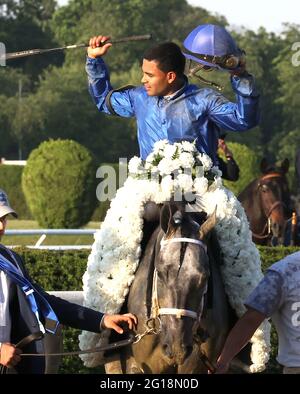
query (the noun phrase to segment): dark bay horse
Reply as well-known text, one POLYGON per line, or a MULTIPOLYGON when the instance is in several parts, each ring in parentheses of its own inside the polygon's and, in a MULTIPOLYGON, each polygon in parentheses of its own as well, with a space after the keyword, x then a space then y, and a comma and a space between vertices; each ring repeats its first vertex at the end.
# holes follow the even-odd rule
POLYGON ((212 248, 208 238, 215 225, 216 219, 215 214, 207 218, 205 213, 194 213, 186 212, 183 204, 171 202, 163 205, 160 216, 160 224, 152 235, 142 256, 134 281, 131 286, 127 302, 127 309, 138 316, 137 332, 140 340, 131 346, 121 350, 121 360, 106 364, 106 373, 206 373, 211 362, 215 362, 222 348, 229 329, 229 308, 218 266, 215 261, 211 252, 212 248))
POLYGON ((286 221, 290 216, 290 195, 287 181, 285 176, 289 167, 289 160, 285 159, 278 168, 269 164, 264 158, 261 162, 261 168, 262 176, 252 181, 240 194, 238 198, 244 208, 250 224, 250 228, 252 232, 253 240, 256 244, 274 246, 278 244, 283 244, 284 238, 284 233, 286 221))

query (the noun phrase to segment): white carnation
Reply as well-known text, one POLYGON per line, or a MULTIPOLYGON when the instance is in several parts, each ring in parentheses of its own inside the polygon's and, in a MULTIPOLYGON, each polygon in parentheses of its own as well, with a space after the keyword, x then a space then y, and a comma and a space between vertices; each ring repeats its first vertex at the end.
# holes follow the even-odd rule
POLYGON ((168 159, 172 159, 175 154, 177 150, 177 147, 175 145, 169 144, 171 145, 166 145, 164 149, 164 157, 168 159))
POLYGON ((206 154, 200 153, 197 155, 197 159, 201 162, 203 166, 205 171, 206 171, 210 170, 213 164, 211 158, 206 154))
POLYGON ((181 142, 182 150, 186 152, 190 152, 193 153, 197 151, 195 144, 196 143, 192 143, 187 141, 183 141, 181 142))
POLYGON ((168 140, 164 139, 165 140, 161 140, 154 143, 153 152, 156 153, 161 153, 161 151, 164 151, 165 147, 169 144, 168 140))
POLYGON ((171 176, 169 174, 168 176, 164 176, 161 181, 161 188, 163 193, 172 194, 174 190, 174 182, 171 176))
POLYGON ((135 156, 129 161, 128 168, 130 173, 133 174, 138 174, 142 172, 142 162, 141 158, 135 156))
POLYGON ((208 184, 208 180, 206 178, 202 177, 203 178, 196 178, 194 181, 194 188, 197 194, 199 194, 201 196, 207 192, 208 184))
POLYGON ((184 168, 188 168, 192 169, 193 168, 195 163, 195 159, 192 153, 182 152, 184 153, 181 153, 178 160, 179 160, 180 166, 184 168))
POLYGON ((193 184, 193 180, 191 175, 185 174, 179 174, 175 179, 175 185, 180 188, 185 192, 192 191, 193 184))

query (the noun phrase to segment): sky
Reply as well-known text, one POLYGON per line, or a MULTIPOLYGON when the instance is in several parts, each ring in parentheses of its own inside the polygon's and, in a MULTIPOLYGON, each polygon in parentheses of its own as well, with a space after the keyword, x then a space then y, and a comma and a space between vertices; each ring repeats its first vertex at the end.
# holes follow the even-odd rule
MULTIPOLYGON (((235 26, 242 26, 255 31, 262 25, 267 31, 278 33, 282 30, 282 23, 285 22, 300 24, 300 4, 299 0, 282 0, 278 1, 270 0, 253 0, 245 2, 241 0, 188 0, 189 3, 193 5, 202 7, 213 13, 217 13, 225 16, 229 24, 235 26)), ((200 20, 198 24, 202 24, 200 20)))
MULTIPOLYGON (((281 33, 282 28, 282 22, 296 23, 300 25, 300 4, 299 0, 282 0, 278 1, 272 0, 252 0, 245 2, 242 0, 187 0, 190 4, 203 7, 212 13, 217 13, 225 16, 229 24, 233 27, 243 26, 249 29, 256 31, 261 25, 269 32, 281 33)), ((58 0, 59 5, 63 5, 67 4, 68 0, 58 0)), ((200 20, 198 24, 202 24, 200 20)))

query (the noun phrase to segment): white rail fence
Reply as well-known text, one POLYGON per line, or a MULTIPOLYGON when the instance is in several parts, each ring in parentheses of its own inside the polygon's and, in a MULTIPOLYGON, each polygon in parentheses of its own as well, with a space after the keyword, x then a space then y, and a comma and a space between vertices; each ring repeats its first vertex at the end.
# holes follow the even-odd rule
POLYGON ((9 165, 14 165, 25 166, 27 162, 26 160, 7 160, 4 158, 0 158, 0 164, 9 165))
MULTIPOLYGON (((6 236, 24 236, 41 235, 37 242, 33 245, 27 245, 26 247, 31 249, 52 250, 72 250, 91 249, 91 245, 42 245, 48 234, 49 235, 93 235, 100 229, 28 229, 30 230, 24 229, 19 230, 15 229, 8 230, 7 229, 5 233, 6 236)), ((18 245, 13 245, 10 247, 15 247, 18 245)))
POLYGON ((83 305, 83 291, 48 291, 48 293, 57 297, 59 297, 65 300, 76 304, 83 305))

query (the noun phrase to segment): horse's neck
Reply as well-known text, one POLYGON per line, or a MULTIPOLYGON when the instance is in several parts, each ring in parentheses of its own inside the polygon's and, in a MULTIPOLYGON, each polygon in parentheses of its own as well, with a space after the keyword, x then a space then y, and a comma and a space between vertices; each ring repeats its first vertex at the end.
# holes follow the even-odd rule
POLYGON ((219 354, 223 346, 228 333, 231 318, 229 314, 230 309, 224 287, 223 278, 220 271, 220 265, 223 263, 222 258, 222 253, 219 252, 220 247, 216 238, 212 237, 209 242, 208 247, 210 270, 210 276, 208 286, 208 290, 205 309, 200 325, 210 336, 210 340, 203 345, 209 355, 213 358, 219 354))
POLYGON ((155 247, 157 242, 162 238, 162 234, 160 232, 160 228, 157 228, 153 233, 149 241, 146 246, 145 252, 144 252, 138 268, 133 282, 130 289, 128 301, 128 309, 132 312, 144 317, 149 315, 151 303, 152 282, 154 269, 154 265, 155 255, 157 252, 155 247))
POLYGON ((252 182, 243 190, 238 197, 239 200, 242 204, 245 210, 247 216, 250 223, 251 230, 258 232, 262 230, 265 225, 266 221, 266 216, 265 216, 259 195, 258 188, 258 181, 257 179, 252 182))

